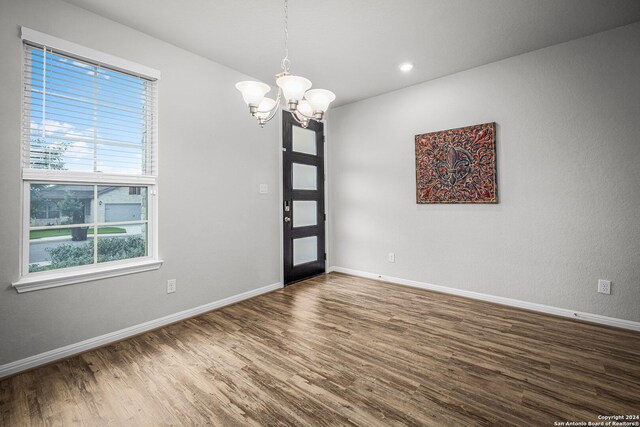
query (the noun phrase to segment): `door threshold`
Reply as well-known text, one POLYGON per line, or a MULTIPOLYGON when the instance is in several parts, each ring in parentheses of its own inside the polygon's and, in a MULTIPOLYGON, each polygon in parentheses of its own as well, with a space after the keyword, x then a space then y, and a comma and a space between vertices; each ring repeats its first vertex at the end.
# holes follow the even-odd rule
POLYGON ((284 285, 284 287, 303 282, 307 280, 328 274, 327 273, 326 271, 321 273, 298 280, 290 282, 284 285))

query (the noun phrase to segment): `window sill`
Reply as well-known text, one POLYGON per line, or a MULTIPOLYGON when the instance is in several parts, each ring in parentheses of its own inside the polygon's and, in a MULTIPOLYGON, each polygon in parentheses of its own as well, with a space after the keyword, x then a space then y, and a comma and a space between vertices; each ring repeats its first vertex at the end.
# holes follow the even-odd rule
POLYGON ((103 266, 82 271, 52 273, 40 276, 23 277, 18 281, 11 285, 20 293, 55 287, 90 281, 159 269, 164 261, 160 260, 146 260, 143 261, 103 266))

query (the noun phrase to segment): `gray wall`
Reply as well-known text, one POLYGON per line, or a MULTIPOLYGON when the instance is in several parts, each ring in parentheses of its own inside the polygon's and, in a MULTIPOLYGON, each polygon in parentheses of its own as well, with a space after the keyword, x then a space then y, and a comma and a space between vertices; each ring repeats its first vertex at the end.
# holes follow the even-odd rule
POLYGON ((329 167, 331 183, 331 265, 640 322, 640 23, 634 24, 487 65, 332 110, 329 119, 329 167), (416 205, 415 196, 414 134, 496 121, 500 204, 494 205, 416 205), (606 296, 596 292, 598 278, 613 280, 612 295, 606 296), (387 262, 387 253, 396 253, 396 264, 387 262))
POLYGON ((248 77, 235 71, 63 2, 55 0, 0 0, 0 183, 0 351, 0 365, 9 362, 274 283, 279 282, 278 173, 278 123, 260 129, 250 117, 234 84, 248 77), (20 214, 20 159, 21 57, 20 24, 25 26, 158 69, 163 73, 159 86, 160 196, 160 256, 166 263, 157 271, 20 294, 9 285, 19 276, 20 214), (170 278, 177 278, 177 293, 166 295, 166 281, 170 278), (260 182, 269 184, 270 192, 267 196, 258 193, 260 182))

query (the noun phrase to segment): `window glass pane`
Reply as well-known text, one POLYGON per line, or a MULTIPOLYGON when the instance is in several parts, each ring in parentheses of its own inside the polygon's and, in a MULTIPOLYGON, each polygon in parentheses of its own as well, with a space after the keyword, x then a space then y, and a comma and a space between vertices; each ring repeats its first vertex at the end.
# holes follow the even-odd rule
POLYGON ((99 227, 97 259, 99 263, 127 259, 142 257, 146 256, 148 252, 147 245, 147 224, 138 224, 134 225, 130 225, 114 227, 99 227), (124 230, 124 233, 116 230, 124 230))
POLYGON ((32 227, 41 226, 56 226, 61 225, 90 223, 93 221, 92 216, 92 202, 94 194, 94 186, 90 185, 35 184, 30 184, 30 224, 32 227))
POLYGON ((122 222, 135 221, 143 221, 148 219, 147 215, 148 199, 148 187, 142 186, 98 186, 98 223, 122 222))
POLYGON ((309 129, 305 129, 297 126, 293 126, 292 139, 293 143, 292 145, 293 151, 307 154, 316 155, 316 133, 309 129))
POLYGON ((83 141, 65 141, 51 136, 45 137, 41 137, 32 134, 30 141, 31 146, 30 155, 30 163, 32 168, 37 169, 70 170, 86 172, 93 172, 93 148, 87 143, 83 141))
POLYGON ((35 272, 59 269, 90 264, 94 263, 93 252, 93 239, 92 230, 88 227, 76 227, 72 228, 53 228, 42 230, 31 230, 29 238, 29 272, 35 272))
POLYGON ((317 260, 317 236, 308 237, 296 239, 293 240, 293 266, 317 260))
POLYGON ((299 227, 317 225, 317 201, 305 201, 293 200, 293 227, 299 227))
POLYGON ((292 173, 293 189, 304 190, 317 190, 317 166, 296 163, 292 163, 292 173))
POLYGON ((145 79, 116 71, 62 54, 26 45, 24 110, 28 119, 23 130, 31 145, 30 156, 30 167, 38 169, 85 171, 134 174, 150 173, 145 157, 150 138, 151 125, 154 115, 154 83, 145 79))
POLYGON ((144 173, 144 151, 142 146, 113 146, 102 144, 98 144, 98 153, 97 170, 106 173, 125 173, 133 175, 144 173))

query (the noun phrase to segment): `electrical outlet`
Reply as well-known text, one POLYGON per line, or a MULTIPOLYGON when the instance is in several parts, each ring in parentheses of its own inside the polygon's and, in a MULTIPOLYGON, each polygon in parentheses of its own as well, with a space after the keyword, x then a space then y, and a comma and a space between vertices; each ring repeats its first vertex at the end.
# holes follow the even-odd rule
POLYGON ((598 281, 598 293, 607 294, 611 294, 611 281, 601 279, 599 280, 598 281))
POLYGON ((167 282, 167 293, 172 293, 176 292, 177 279, 169 279, 167 282))
POLYGON ((259 187, 259 193, 262 194, 268 194, 268 184, 260 184, 259 187))
POLYGON ((391 263, 395 263, 395 253, 391 252, 388 255, 388 261, 391 263))

